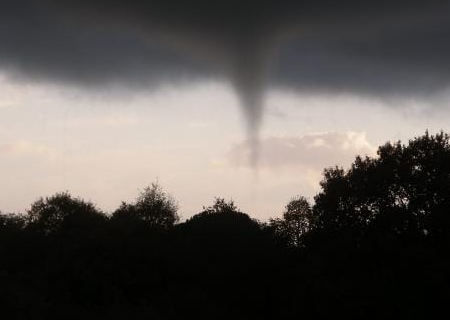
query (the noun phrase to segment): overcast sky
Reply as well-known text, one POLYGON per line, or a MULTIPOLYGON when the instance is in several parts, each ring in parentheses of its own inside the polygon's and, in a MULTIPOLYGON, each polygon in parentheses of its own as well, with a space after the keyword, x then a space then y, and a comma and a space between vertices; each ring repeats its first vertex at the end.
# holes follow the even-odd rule
POLYGON ((348 166, 357 154, 375 156, 377 146, 389 140, 406 140, 426 131, 449 130, 450 74, 450 7, 448 1, 372 1, 362 5, 360 1, 259 1, 242 1, 166 0, 138 1, 0 0, 0 211, 23 211, 38 197, 65 190, 94 202, 107 211, 112 211, 123 200, 131 201, 140 189, 156 180, 179 201, 182 216, 188 217, 212 202, 214 196, 233 198, 242 209, 261 219, 279 215, 290 197, 300 194, 312 198, 317 191, 323 168, 336 165, 348 166))

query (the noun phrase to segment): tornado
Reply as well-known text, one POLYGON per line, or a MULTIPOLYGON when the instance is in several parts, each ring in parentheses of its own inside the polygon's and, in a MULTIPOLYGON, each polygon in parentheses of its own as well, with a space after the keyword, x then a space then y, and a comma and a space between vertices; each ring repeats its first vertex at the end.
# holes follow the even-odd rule
POLYGON ((356 0, 339 1, 323 0, 263 0, 259 1, 233 0, 207 1, 203 0, 4 0, 0 2, 0 68, 18 79, 72 84, 81 87, 98 88, 111 83, 150 90, 165 83, 177 84, 180 78, 196 81, 219 79, 231 83, 239 98, 248 141, 251 147, 250 163, 256 167, 258 163, 258 142, 264 115, 264 93, 269 88, 285 88, 296 91, 320 93, 351 93, 373 97, 400 96, 427 97, 450 87, 450 21, 449 17, 450 5, 449 1, 387 0, 361 2, 356 0))

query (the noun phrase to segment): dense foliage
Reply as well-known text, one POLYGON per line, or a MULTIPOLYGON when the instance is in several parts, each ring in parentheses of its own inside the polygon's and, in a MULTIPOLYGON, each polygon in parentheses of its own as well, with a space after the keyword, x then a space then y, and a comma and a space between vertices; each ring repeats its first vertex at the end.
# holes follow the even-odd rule
POLYGON ((144 189, 133 204, 124 203, 111 215, 103 213, 93 204, 64 193, 37 200, 25 214, 0 214, 0 304, 8 319, 47 319, 51 317, 73 318, 126 319, 145 316, 154 319, 184 319, 190 317, 201 319, 275 319, 340 317, 367 318, 397 317, 403 319, 432 317, 445 309, 450 291, 450 142, 447 134, 431 135, 427 133, 404 144, 398 142, 381 145, 375 158, 356 158, 349 169, 331 168, 325 170, 321 188, 311 205, 305 197, 297 196, 287 204, 281 217, 262 223, 241 212, 232 201, 216 198, 213 204, 184 222, 179 223, 176 201, 156 184, 144 189))

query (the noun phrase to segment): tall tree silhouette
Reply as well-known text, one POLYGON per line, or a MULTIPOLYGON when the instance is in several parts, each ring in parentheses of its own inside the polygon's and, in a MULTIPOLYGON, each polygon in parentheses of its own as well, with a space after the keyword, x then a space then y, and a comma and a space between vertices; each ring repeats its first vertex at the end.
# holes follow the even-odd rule
POLYGON ((388 232, 394 235, 410 236, 445 237, 450 237, 450 216, 447 211, 450 206, 450 150, 449 136, 442 132, 433 136, 427 132, 422 136, 411 140, 405 145, 400 142, 392 143, 387 143, 379 148, 377 158, 365 158, 357 157, 348 171, 338 168, 325 169, 324 179, 321 183, 322 191, 315 198, 314 212, 317 218, 319 228, 332 232, 353 230, 358 233, 363 233, 369 228, 376 228, 380 232, 388 232))
POLYGON ((272 228, 273 228, 276 235, 289 246, 298 247, 302 246, 302 237, 309 231, 313 224, 313 220, 312 209, 307 199, 302 196, 297 196, 290 201, 286 206, 282 218, 271 219, 269 223, 272 228))

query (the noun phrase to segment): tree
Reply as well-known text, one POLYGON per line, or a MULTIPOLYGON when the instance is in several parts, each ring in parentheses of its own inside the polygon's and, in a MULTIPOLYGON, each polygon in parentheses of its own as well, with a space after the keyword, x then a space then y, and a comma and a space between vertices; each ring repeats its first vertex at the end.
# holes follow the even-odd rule
POLYGON ((17 232, 21 231, 24 227, 26 222, 24 217, 22 215, 14 214, 5 214, 1 212, 0 213, 0 236, 2 236, 7 232, 8 232, 12 231, 17 232))
POLYGON ((284 242, 290 246, 297 247, 302 246, 302 238, 311 228, 313 221, 312 209, 306 198, 302 196, 297 196, 288 203, 285 208, 282 219, 270 219, 270 225, 273 229, 277 237, 283 239, 284 242))
POLYGON ((203 213, 208 215, 217 214, 236 214, 240 213, 240 211, 235 204, 233 200, 226 201, 224 198, 215 198, 214 204, 212 206, 204 207, 202 208, 204 209, 203 213))
POLYGON ((49 197, 39 199, 33 203, 28 211, 28 224, 47 235, 55 232, 63 228, 68 228, 82 230, 93 228, 104 222, 106 219, 105 215, 96 208, 91 202, 87 202, 82 199, 73 197, 67 192, 61 192, 49 197))
POLYGON ((207 207, 203 207, 203 211, 195 215, 186 221, 183 226, 183 230, 189 235, 192 241, 196 241, 203 247, 207 247, 212 251, 218 252, 218 249, 234 251, 242 249, 246 246, 250 246, 250 244, 260 240, 262 234, 260 226, 258 222, 239 210, 232 200, 227 201, 222 198, 215 198, 213 205, 207 207))
POLYGON ((119 208, 113 213, 113 219, 125 221, 145 222, 148 226, 156 228, 167 229, 171 227, 179 221, 178 210, 178 205, 172 196, 164 192, 158 183, 154 183, 140 191, 134 203, 130 204, 123 202, 119 208))
POLYGON ((376 229, 378 234, 387 233, 398 236, 405 236, 450 237, 450 216, 447 211, 450 206, 450 148, 449 136, 442 132, 433 136, 427 132, 422 136, 411 140, 405 145, 399 141, 395 143, 387 143, 379 148, 377 158, 356 158, 349 170, 345 171, 339 168, 332 168, 325 171, 324 179, 321 183, 322 191, 315 198, 314 212, 318 219, 318 228, 331 232, 353 232, 363 234, 370 230, 376 229))

